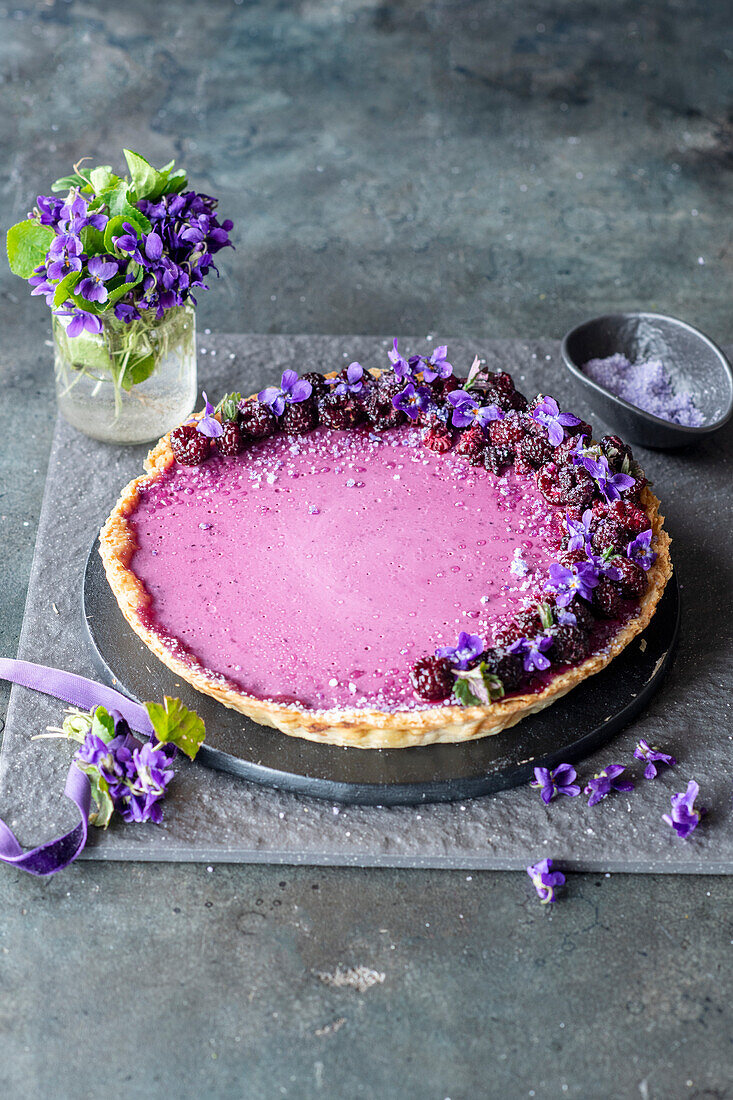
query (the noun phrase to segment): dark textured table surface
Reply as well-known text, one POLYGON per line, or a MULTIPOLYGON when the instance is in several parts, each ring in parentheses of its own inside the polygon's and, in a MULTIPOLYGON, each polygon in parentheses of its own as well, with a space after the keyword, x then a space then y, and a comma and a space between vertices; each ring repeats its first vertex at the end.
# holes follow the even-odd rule
MULTIPOLYGON (((35 194, 83 154, 105 163, 125 144, 160 162, 176 155, 237 223, 237 252, 222 256, 222 281, 200 304, 199 327, 225 331, 371 333, 401 331, 557 338, 580 315, 636 305, 678 312, 720 340, 730 339, 733 50, 729 5, 721 0, 596 5, 561 0, 446 3, 280 3, 68 2, 0 3, 0 176, 7 224, 26 212, 35 194)), ((576 875, 555 911, 540 910, 523 874, 86 863, 44 883, 0 868, 0 1095, 75 1097, 106 1086, 133 1096, 449 1097, 718 1098, 728 1095, 731 1077, 731 878, 576 875), (338 967, 365 967, 360 988, 338 984, 338 967)), ((0 276, 2 451, 0 459, 0 653, 15 654, 54 419, 47 312, 4 271, 0 276)))

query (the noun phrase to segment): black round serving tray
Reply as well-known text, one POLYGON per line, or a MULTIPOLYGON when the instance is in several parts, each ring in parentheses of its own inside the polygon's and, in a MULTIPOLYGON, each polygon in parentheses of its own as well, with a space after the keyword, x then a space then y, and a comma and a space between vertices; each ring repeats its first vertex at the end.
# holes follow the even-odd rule
POLYGON ((177 697, 201 716, 206 726, 206 741, 198 756, 201 763, 261 784, 327 800, 353 804, 390 805, 465 800, 529 782, 535 767, 581 760, 625 727, 645 706, 658 689, 671 661, 679 630, 680 608, 678 585, 673 576, 648 628, 605 669, 582 683, 557 703, 502 733, 473 742, 391 750, 343 748, 309 742, 260 725, 195 690, 156 659, 127 624, 108 585, 95 541, 88 559, 84 579, 82 610, 99 667, 111 684, 137 701, 161 699, 166 694, 177 697))

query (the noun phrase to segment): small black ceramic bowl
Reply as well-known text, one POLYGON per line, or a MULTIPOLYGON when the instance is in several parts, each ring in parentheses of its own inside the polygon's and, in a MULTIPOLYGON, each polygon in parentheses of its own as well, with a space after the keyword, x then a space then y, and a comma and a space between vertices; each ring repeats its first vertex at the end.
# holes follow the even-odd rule
POLYGON ((589 320, 568 331, 562 342, 562 355, 566 366, 591 406, 625 439, 652 448, 674 448, 688 445, 720 429, 730 418, 733 411, 733 373, 729 362, 719 347, 699 330, 683 321, 667 315, 642 312, 629 312, 600 316, 589 320), (591 359, 608 357, 619 352, 633 362, 655 358, 661 359, 675 388, 690 393, 705 422, 699 427, 682 426, 660 418, 641 409, 614 395, 585 375, 580 368, 591 359))

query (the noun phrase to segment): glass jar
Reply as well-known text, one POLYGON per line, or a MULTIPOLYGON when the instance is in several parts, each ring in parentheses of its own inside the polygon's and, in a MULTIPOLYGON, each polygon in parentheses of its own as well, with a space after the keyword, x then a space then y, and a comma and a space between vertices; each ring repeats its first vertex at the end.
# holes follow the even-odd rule
POLYGON ((102 332, 96 336, 85 331, 75 337, 68 336, 69 317, 53 315, 53 327, 56 389, 59 409, 64 418, 77 429, 93 438, 109 443, 132 444, 155 441, 187 417, 193 410, 197 392, 195 329, 195 311, 191 304, 168 309, 158 321, 153 311, 142 312, 140 319, 126 324, 110 314, 101 314, 102 332))

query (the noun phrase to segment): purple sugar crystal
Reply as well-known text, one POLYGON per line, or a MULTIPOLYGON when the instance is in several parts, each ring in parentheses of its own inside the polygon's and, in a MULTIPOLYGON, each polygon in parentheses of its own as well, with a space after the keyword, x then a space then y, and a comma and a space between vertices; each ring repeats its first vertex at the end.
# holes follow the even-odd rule
POLYGON ((661 359, 652 358, 632 364, 624 354, 616 354, 608 357, 592 359, 584 364, 582 369, 586 376, 608 391, 635 406, 662 419, 685 426, 698 427, 704 423, 704 418, 696 406, 690 391, 675 388, 668 372, 661 359))

